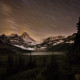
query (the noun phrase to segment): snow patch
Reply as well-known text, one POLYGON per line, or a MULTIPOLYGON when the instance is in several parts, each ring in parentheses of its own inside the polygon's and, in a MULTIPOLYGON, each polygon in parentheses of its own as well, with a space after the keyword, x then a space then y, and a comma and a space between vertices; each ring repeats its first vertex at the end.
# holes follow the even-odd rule
POLYGON ((13 45, 15 46, 25 50, 36 50, 34 48, 30 48, 30 47, 27 48, 21 45, 13 45))
POLYGON ((67 41, 69 42, 65 42, 68 43, 74 43, 74 41, 67 41))
POLYGON ((23 39, 25 42, 26 43, 29 45, 34 45, 39 44, 37 42, 32 40, 29 38, 23 38, 23 39))

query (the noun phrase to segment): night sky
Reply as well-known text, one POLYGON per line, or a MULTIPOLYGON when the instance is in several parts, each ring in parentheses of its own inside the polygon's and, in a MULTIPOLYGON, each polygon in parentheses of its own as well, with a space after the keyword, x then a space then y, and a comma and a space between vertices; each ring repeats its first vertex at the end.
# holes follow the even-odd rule
POLYGON ((16 33, 20 35, 24 32, 26 32, 34 39, 38 41, 40 41, 50 36, 54 36, 61 35, 67 36, 72 34, 76 32, 76 23, 78 22, 78 18, 80 15, 80 0, 0 0, 0 34, 4 34, 3 33, 8 35, 12 33, 16 33))

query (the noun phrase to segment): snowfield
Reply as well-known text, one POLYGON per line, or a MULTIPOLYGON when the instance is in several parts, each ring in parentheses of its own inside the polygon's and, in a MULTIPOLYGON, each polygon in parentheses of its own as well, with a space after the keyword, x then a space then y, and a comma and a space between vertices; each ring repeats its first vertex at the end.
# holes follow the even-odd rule
POLYGON ((27 48, 21 45, 13 45, 15 46, 25 50, 33 50, 34 52, 35 48, 31 48, 29 47, 27 48))

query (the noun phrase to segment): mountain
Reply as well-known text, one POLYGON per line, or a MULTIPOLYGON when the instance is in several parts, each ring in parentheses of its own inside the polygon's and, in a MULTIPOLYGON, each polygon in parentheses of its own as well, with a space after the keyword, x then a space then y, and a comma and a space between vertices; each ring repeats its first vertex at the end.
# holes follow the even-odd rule
POLYGON ((64 39, 64 43, 74 43, 74 40, 76 36, 76 33, 73 34, 69 36, 64 39))
POLYGON ((58 51, 59 50, 67 50, 71 47, 74 42, 75 36, 76 38, 76 33, 73 34, 67 37, 62 36, 50 37, 49 37, 42 42, 44 43, 41 43, 42 48, 44 45, 47 49, 52 50, 58 51))
POLYGON ((24 41, 19 35, 15 34, 12 34, 8 37, 10 42, 12 45, 24 45, 24 41))
POLYGON ((49 37, 46 39, 40 44, 39 44, 34 40, 25 32, 20 36, 16 34, 12 34, 8 36, 4 34, 0 35, 0 49, 4 50, 3 49, 5 48, 9 50, 16 51, 14 50, 18 51, 27 50, 31 50, 31 51, 36 49, 36 47, 39 48, 47 48, 49 50, 57 50, 55 51, 60 50, 68 50, 74 42, 74 38, 76 37, 76 33, 74 33, 74 34, 67 37, 61 36, 49 37))
POLYGON ((24 40, 16 34, 12 34, 9 36, 7 36, 3 34, 3 35, 0 36, 0 54, 10 54, 15 53, 13 54, 17 53, 26 52, 30 52, 30 50, 28 50, 24 44, 24 40), (22 47, 21 48, 21 46, 22 46, 22 47))
POLYGON ((20 37, 26 42, 24 43, 27 43, 29 45, 36 45, 38 43, 30 37, 25 31, 20 37))
MULTIPOLYGON (((25 31, 21 36, 20 36, 16 34, 12 34, 8 36, 4 34, 0 35, 0 42, 4 43, 5 44, 9 44, 15 47, 25 50, 34 50, 36 46, 37 42, 30 37, 25 31)), ((4 46, 3 43, 2 46, 4 46)))
POLYGON ((26 47, 31 46, 36 46, 37 42, 30 37, 25 31, 21 36, 20 36, 16 34, 12 34, 8 36, 7 36, 4 34, 0 35, 0 40, 5 43, 5 42, 8 43, 12 44, 13 45, 21 45, 26 47))
POLYGON ((54 37, 49 37, 43 41, 44 42, 40 45, 45 46, 47 46, 52 45, 50 46, 56 45, 60 43, 64 42, 65 37, 63 36, 58 36, 54 37))
POLYGON ((6 54, 12 53, 16 53, 18 51, 12 47, 15 47, 10 44, 6 35, 1 35, 0 38, 0 54, 3 54, 8 53, 6 54))
POLYGON ((25 53, 30 52, 32 51, 25 49, 23 49, 19 47, 14 46, 8 43, 3 43, 0 39, 0 54, 13 54, 20 53, 23 52, 21 53, 27 52, 25 53))
POLYGON ((76 37, 76 33, 74 33, 74 34, 67 37, 62 36, 50 37, 49 37, 43 41, 42 45, 54 45, 52 46, 62 43, 74 43, 74 38, 76 37))
POLYGON ((3 33, 0 37, 0 41, 2 41, 2 43, 9 43, 9 41, 8 36, 7 36, 4 34, 3 33))

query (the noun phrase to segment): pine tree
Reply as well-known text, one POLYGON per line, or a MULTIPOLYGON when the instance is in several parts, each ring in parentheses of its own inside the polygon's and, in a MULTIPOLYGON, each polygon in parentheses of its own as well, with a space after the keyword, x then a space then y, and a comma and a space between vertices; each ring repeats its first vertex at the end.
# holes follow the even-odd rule
POLYGON ((79 18, 79 22, 77 24, 77 33, 74 41, 74 45, 71 50, 70 50, 68 55, 70 62, 70 64, 75 64, 76 65, 80 64, 80 16, 79 18))
POLYGON ((46 67, 45 72, 44 70, 43 74, 46 79, 47 80, 58 80, 58 64, 54 55, 53 54, 50 58, 50 62, 49 63, 46 67))
POLYGON ((78 29, 76 36, 74 43, 75 48, 76 47, 80 47, 80 16, 79 18, 79 22, 77 24, 77 31, 78 29))

